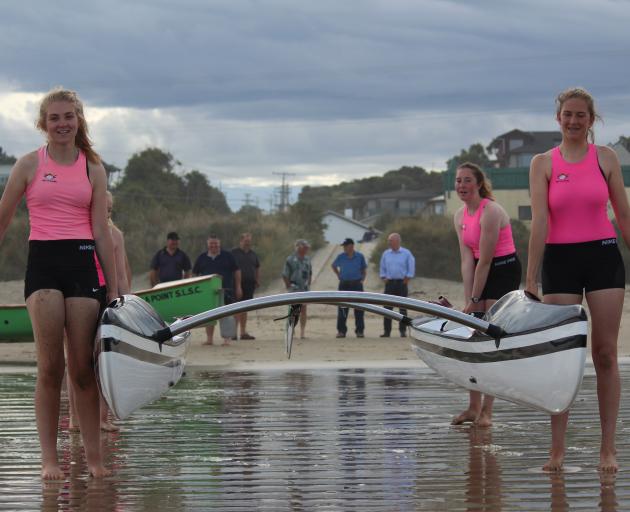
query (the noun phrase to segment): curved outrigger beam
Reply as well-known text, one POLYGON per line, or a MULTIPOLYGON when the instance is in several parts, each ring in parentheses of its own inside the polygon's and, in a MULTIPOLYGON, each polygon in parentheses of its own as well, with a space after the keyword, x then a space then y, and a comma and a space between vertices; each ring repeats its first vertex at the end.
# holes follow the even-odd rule
POLYGON ((395 320, 401 320, 410 323, 412 319, 397 314, 392 311, 373 305, 397 307, 420 312, 453 321, 472 328, 487 334, 493 338, 498 339, 505 334, 502 328, 486 321, 441 305, 409 298, 377 293, 344 291, 312 291, 280 294, 256 298, 216 308, 173 323, 169 326, 154 333, 153 338, 159 342, 163 342, 182 332, 225 317, 254 310, 287 305, 316 303, 323 304, 332 304, 351 307, 361 307, 368 311, 386 316, 395 320))

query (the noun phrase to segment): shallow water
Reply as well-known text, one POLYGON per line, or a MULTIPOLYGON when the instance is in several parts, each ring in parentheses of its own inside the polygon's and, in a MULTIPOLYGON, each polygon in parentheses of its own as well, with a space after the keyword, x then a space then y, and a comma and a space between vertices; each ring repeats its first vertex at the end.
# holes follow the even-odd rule
MULTIPOLYGON (((122 431, 103 437, 108 466, 114 469, 114 476, 97 482, 86 475, 79 435, 67 431, 66 401, 62 412, 60 453, 67 476, 66 482, 42 485, 33 407, 34 375, 0 373, 0 510, 215 510, 324 511, 409 510, 449 511, 540 510, 630 510, 630 449, 628 442, 630 411, 624 398, 619 422, 618 449, 622 471, 616 476, 601 478, 597 471, 599 430, 593 375, 587 375, 573 412, 568 437, 567 470, 560 476, 541 472, 549 444, 549 423, 546 415, 497 400, 494 425, 490 430, 448 426, 452 415, 465 407, 467 394, 425 369, 373 369, 240 372, 192 371, 165 397, 121 423, 122 431)), ((622 377, 630 383, 630 367, 624 367, 622 377)), ((628 397, 628 383, 622 396, 628 397)))

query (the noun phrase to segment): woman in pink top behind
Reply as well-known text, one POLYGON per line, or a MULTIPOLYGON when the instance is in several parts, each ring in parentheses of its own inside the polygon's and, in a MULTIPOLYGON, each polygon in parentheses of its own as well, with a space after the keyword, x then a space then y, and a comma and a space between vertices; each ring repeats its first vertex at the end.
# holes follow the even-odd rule
POLYGON ((66 478, 57 455, 57 440, 61 386, 65 367, 63 343, 64 329, 67 334, 69 376, 76 394, 79 418, 88 471, 94 477, 105 477, 109 472, 104 466, 101 452, 99 410, 99 393, 92 364, 93 342, 103 295, 95 265, 95 250, 102 266, 107 288, 107 301, 112 300, 118 296, 111 236, 107 223, 106 202, 106 173, 98 156, 91 147, 81 101, 73 91, 54 89, 41 102, 37 126, 46 135, 47 145, 20 158, 12 170, 0 202, 0 241, 3 237, 20 200, 25 195, 30 219, 29 254, 25 282, 25 298, 34 333, 37 355, 37 379, 35 393, 36 420, 42 455, 42 479, 57 480, 66 478))
MULTIPOLYGON (((459 242, 462 275, 465 295, 465 305, 464 312, 481 315, 500 298, 508 292, 519 288, 521 277, 521 265, 515 250, 509 216, 501 206, 494 200, 490 183, 479 166, 472 163, 462 163, 456 171, 455 190, 464 204, 454 215, 454 224, 459 242)), ((481 427, 489 427, 492 423, 492 410, 494 397, 487 395, 482 398, 481 392, 469 391, 469 407, 452 420, 452 424, 472 422, 481 427)))
MULTIPOLYGON (((597 388, 602 435, 599 466, 602 471, 617 472, 615 437, 620 394, 620 384, 617 360, 617 342, 624 298, 625 270, 617 245, 616 233, 608 217, 607 204, 610 199, 622 235, 627 245, 630 241, 630 211, 618 158, 611 148, 589 143, 594 121, 597 117, 592 96, 582 88, 564 90, 556 99, 556 117, 562 133, 562 141, 559 147, 535 156, 530 166, 530 190, 532 206, 532 217, 526 287, 532 293, 538 294, 538 279, 541 269, 543 302, 554 304, 581 304, 585 295, 591 318, 591 351, 597 377, 597 388)), ((551 417, 552 441, 549 461, 544 465, 544 470, 561 471, 565 453, 565 438, 568 422, 568 412, 551 417)))

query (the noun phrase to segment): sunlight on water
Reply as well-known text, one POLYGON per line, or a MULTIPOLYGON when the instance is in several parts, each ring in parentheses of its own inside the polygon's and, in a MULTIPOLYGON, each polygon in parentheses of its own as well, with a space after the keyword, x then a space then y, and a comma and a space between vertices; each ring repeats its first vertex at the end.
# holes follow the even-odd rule
POLYGON ((63 402, 59 451, 67 479, 63 482, 43 485, 39 477, 39 452, 33 410, 34 374, 0 373, 0 428, 2 444, 0 455, 0 509, 16 510, 270 510, 326 510, 345 511, 386 510, 474 511, 517 510, 630 510, 630 451, 627 440, 630 413, 623 399, 618 440, 621 471, 617 477, 601 478, 597 471, 599 430, 593 377, 587 377, 574 409, 568 439, 567 470, 564 475, 548 475, 539 470, 546 458, 549 441, 548 417, 502 401, 495 405, 495 424, 490 430, 449 426, 450 417, 466 405, 466 394, 427 370, 344 370, 238 372, 192 371, 165 397, 121 423, 121 432, 104 435, 104 450, 115 475, 100 482, 87 477, 79 434, 67 432, 67 401, 63 402))

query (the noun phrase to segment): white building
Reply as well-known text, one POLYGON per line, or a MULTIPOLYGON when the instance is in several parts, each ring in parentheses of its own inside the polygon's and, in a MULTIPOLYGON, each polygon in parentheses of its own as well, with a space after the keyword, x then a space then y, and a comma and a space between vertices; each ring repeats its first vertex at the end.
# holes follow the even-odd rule
POLYGON ((356 242, 361 241, 365 233, 370 231, 371 227, 355 220, 350 217, 329 210, 324 215, 322 221, 325 225, 324 236, 327 242, 333 244, 341 244, 345 238, 351 238, 356 242))

